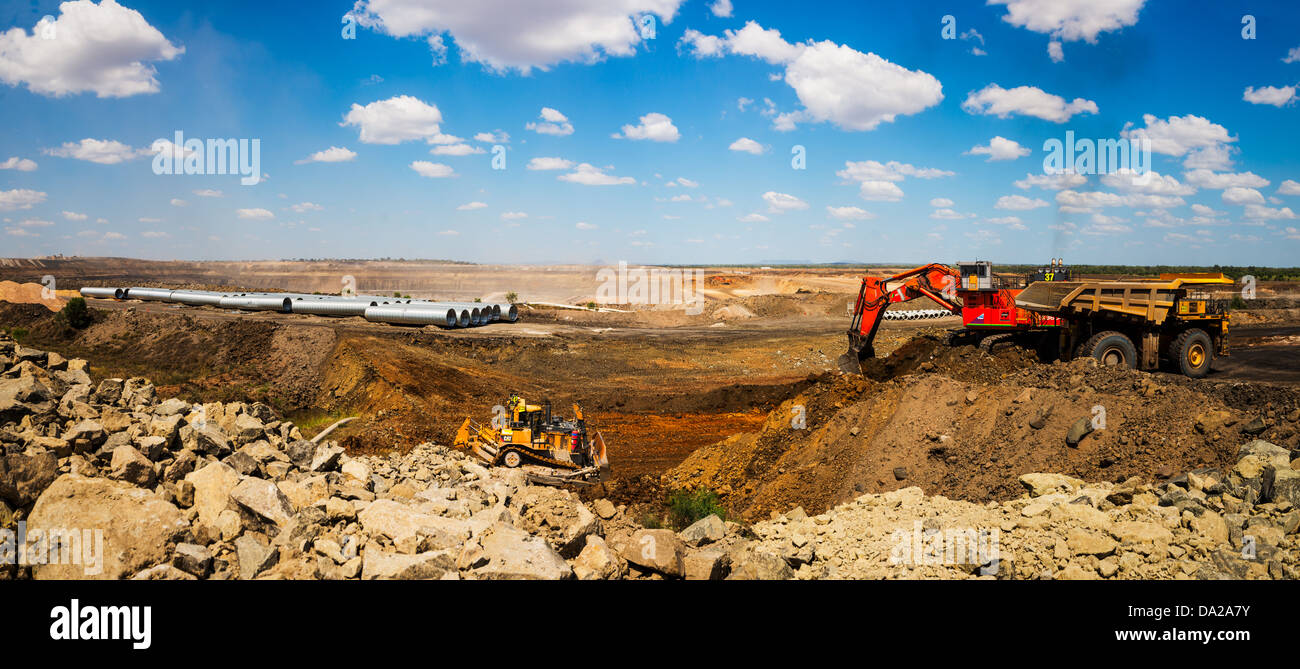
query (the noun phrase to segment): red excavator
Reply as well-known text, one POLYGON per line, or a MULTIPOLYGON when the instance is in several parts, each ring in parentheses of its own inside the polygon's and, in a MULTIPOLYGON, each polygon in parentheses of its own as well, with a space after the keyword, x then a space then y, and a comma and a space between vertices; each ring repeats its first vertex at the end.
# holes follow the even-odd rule
POLYGON ((1060 320, 1016 307, 1015 297, 1033 281, 1064 281, 1070 279, 1070 270, 1058 259, 1053 259, 1048 267, 1040 268, 1027 277, 995 275, 991 261, 958 262, 956 269, 936 262, 887 277, 864 276, 848 333, 849 349, 839 360, 839 368, 847 373, 860 373, 862 360, 875 356, 873 341, 889 305, 925 296, 953 314, 962 316, 966 335, 972 335, 985 350, 1018 334, 1038 332, 1060 326, 1060 320))

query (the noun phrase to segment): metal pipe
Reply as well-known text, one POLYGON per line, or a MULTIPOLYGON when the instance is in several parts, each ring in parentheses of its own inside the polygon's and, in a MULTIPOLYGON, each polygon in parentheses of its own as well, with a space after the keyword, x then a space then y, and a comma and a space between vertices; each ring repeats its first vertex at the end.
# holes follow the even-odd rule
POLYGON ((78 291, 83 297, 104 298, 116 298, 121 289, 105 287, 83 287, 78 291))
POLYGON ((223 296, 222 294, 209 291, 189 290, 177 290, 172 292, 169 301, 194 306, 219 306, 223 296))
POLYGON ((309 314, 331 316, 364 316, 366 309, 375 306, 379 306, 377 302, 365 300, 353 299, 307 300, 292 301, 292 309, 293 313, 309 314))
POLYGON ((375 306, 366 308, 364 315, 365 319, 372 322, 381 322, 393 324, 416 325, 435 325, 441 327, 454 327, 458 320, 453 310, 442 311, 394 306, 375 306))
POLYGON ((222 308, 270 311, 278 311, 286 313, 292 312, 292 299, 269 296, 240 296, 238 297, 224 297, 220 299, 219 304, 222 308))
POLYGON ((135 299, 147 301, 164 301, 169 300, 173 291, 170 289, 164 289, 137 287, 132 287, 124 290, 124 299, 135 299))

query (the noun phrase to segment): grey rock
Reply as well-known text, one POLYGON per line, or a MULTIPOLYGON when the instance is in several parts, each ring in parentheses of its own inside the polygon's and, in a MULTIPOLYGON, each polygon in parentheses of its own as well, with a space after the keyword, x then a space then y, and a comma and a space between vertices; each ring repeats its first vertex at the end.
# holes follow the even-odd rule
POLYGON ((283 525, 293 517, 292 507, 288 499, 273 482, 262 479, 250 477, 242 480, 230 493, 231 499, 256 515, 277 525, 283 525))
POLYGON ((682 540, 689 545, 697 547, 723 539, 726 534, 726 524, 717 514, 711 514, 689 526, 679 533, 682 540))
POLYGON ((251 533, 245 533, 236 539, 234 543, 239 563, 239 577, 244 580, 252 579, 278 562, 279 552, 260 537, 251 533))
POLYGON ((110 476, 116 479, 128 482, 143 488, 150 488, 154 485, 155 475, 153 463, 136 449, 128 445, 123 445, 115 449, 112 454, 110 476))
POLYGON ((47 487, 56 480, 59 474, 59 463, 55 453, 47 452, 35 455, 15 454, 0 456, 0 498, 16 507, 25 507, 35 501, 47 487))
POLYGON ((413 580, 429 580, 438 579, 456 571, 455 551, 451 550, 430 551, 414 554, 402 554, 368 549, 362 559, 361 576, 363 580, 390 579, 413 580))
POLYGON ((189 543, 179 543, 173 554, 172 565, 185 572, 201 578, 207 576, 212 564, 212 555, 209 549, 200 545, 189 543))

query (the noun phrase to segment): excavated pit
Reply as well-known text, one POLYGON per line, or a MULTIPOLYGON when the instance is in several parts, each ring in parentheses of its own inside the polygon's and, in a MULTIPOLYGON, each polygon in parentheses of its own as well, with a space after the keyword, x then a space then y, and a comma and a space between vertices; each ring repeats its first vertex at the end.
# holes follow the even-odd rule
POLYGON ((920 336, 900 346, 893 355, 864 364, 864 377, 842 376, 819 381, 772 412, 759 430, 733 436, 695 452, 657 484, 664 489, 707 488, 718 492, 727 508, 749 521, 799 505, 812 514, 865 493, 878 493, 916 485, 928 493, 975 502, 1012 499, 1024 491, 1017 478, 1024 473, 1051 471, 1089 480, 1123 481, 1133 476, 1149 481, 1200 467, 1232 465, 1238 446, 1257 437, 1295 450, 1299 441, 1294 422, 1300 418, 1300 392, 1291 387, 1263 386, 1264 391, 1249 392, 1240 384, 1196 381, 1173 375, 1096 367, 1092 359, 1041 365, 1033 352, 1013 347, 990 355, 969 346, 945 346, 934 336, 920 336), (1067 444, 1067 435, 1080 419, 1094 429, 1075 445, 1067 444), (791 417, 804 414, 807 425, 799 429, 791 417))

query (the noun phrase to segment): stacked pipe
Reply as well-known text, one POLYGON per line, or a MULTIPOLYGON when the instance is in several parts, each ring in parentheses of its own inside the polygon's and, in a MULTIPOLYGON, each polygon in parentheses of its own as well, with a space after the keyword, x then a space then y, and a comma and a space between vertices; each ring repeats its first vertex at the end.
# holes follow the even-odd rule
POLYGON ((130 299, 167 302, 195 306, 211 306, 244 311, 270 311, 328 316, 360 316, 370 321, 406 325, 434 325, 447 328, 478 326, 501 320, 514 323, 519 317, 517 306, 507 303, 451 302, 365 295, 350 295, 344 296, 291 293, 239 292, 219 292, 189 289, 84 287, 79 292, 86 297, 123 300, 130 299))
POLYGON ((888 311, 884 313, 885 320, 918 320, 938 318, 953 315, 951 311, 940 309, 922 309, 922 310, 888 311))

